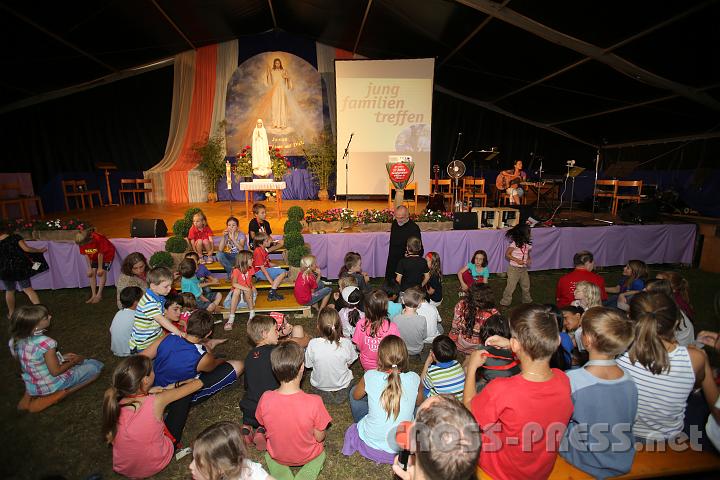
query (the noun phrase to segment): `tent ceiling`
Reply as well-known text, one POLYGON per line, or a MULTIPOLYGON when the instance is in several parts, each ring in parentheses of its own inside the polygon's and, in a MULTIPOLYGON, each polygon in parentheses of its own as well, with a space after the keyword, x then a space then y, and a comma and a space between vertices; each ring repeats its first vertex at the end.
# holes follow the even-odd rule
POLYGON ((720 1, 658 2, 654 0, 555 1, 517 0, 84 0, 51 3, 20 0, 0 0, 0 26, 5 46, 2 56, 4 72, 0 82, 0 109, 11 113, 14 106, 42 98, 47 94, 163 59, 188 49, 251 35, 277 28, 373 58, 437 57, 436 85, 460 98, 507 112, 530 123, 551 126, 593 145, 614 144, 639 140, 716 133, 720 126, 720 28, 720 1))

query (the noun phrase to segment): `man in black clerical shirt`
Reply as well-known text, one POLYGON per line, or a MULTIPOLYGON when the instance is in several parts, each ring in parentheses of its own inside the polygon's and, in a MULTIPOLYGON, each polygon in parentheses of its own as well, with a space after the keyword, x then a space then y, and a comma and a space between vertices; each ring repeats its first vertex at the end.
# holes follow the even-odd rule
MULTIPOLYGON (((394 280, 397 265, 400 259, 405 256, 407 239, 411 237, 416 237, 422 239, 420 229, 416 223, 409 219, 409 213, 408 208, 402 205, 396 208, 395 215, 395 219, 392 223, 390 236, 388 260, 386 266, 385 278, 394 280)), ((422 249, 419 256, 423 255, 422 249)))

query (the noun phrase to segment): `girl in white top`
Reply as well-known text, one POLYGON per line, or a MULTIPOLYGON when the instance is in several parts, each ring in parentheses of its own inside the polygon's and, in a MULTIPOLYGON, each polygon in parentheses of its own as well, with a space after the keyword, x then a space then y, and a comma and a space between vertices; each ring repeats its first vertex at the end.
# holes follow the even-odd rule
POLYGON ((635 340, 630 349, 618 359, 618 365, 632 376, 638 391, 638 408, 633 434, 641 440, 665 440, 677 437, 683 430, 688 395, 697 386, 702 386, 705 397, 711 407, 717 398, 717 387, 713 380, 706 354, 694 347, 679 346, 674 338, 679 316, 676 304, 668 295, 658 292, 641 292, 633 297, 630 303, 630 317, 636 324, 635 340))
POLYGON ((355 330, 355 327, 360 320, 364 318, 364 313, 358 308, 359 304, 362 299, 362 294, 360 290, 357 286, 348 286, 342 289, 341 294, 343 300, 347 306, 342 308, 339 313, 342 327, 342 335, 348 338, 352 338, 355 330))
POLYGON ((342 329, 338 312, 332 307, 324 307, 318 315, 317 328, 321 337, 311 339, 305 351, 305 367, 312 369, 310 380, 311 385, 323 398, 324 402, 337 404, 342 403, 347 399, 350 383, 354 380, 350 365, 357 360, 358 354, 351 340, 342 335, 342 329))
POLYGON ((193 444, 193 459, 189 466, 193 480, 274 480, 263 468, 261 464, 252 461, 247 458, 247 454, 242 435, 240 426, 233 422, 224 421, 213 424, 198 435, 193 444))

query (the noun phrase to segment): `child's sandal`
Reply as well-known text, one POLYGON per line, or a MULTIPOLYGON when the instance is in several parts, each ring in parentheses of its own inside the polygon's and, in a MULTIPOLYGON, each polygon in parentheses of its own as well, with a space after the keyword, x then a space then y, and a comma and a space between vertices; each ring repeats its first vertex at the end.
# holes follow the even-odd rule
POLYGON ((228 320, 223 327, 225 331, 231 331, 233 328, 234 320, 228 320))

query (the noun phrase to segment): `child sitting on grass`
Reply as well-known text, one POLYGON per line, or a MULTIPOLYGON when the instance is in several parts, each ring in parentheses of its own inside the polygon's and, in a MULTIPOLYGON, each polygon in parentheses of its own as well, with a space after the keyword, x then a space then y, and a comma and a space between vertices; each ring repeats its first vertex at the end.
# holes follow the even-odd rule
POLYGON ((208 285, 208 283, 201 283, 196 274, 197 266, 194 260, 187 258, 179 264, 179 271, 181 275, 181 289, 183 293, 190 293, 194 295, 198 308, 207 310, 209 312, 214 312, 220 304, 222 297, 219 292, 213 292, 209 299, 203 293, 202 288, 208 285))
POLYGON ((91 296, 85 303, 99 303, 102 298, 102 292, 107 279, 107 274, 111 267, 116 251, 114 245, 104 236, 92 230, 87 229, 78 231, 75 237, 75 243, 78 244, 81 255, 85 256, 88 267, 87 276, 90 280, 91 296))
POLYGON ((341 291, 343 301, 347 306, 340 310, 339 315, 342 327, 342 334, 344 337, 351 338, 354 334, 358 322, 365 317, 364 313, 357 308, 362 299, 362 294, 357 286, 348 286, 341 291))
POLYGON ((465 373, 461 364, 456 360, 457 354, 457 349, 454 342, 446 335, 439 335, 432 341, 432 349, 425 362, 421 376, 423 388, 418 398, 420 402, 426 398, 438 395, 452 395, 459 400, 463 400, 463 395, 465 380, 465 373))
POLYGON ((442 279, 442 269, 441 258, 437 252, 430 252, 425 255, 430 275, 427 283, 425 286, 427 293, 427 299, 429 303, 436 307, 442 303, 443 296, 442 279))
POLYGON ((501 348, 510 348, 520 361, 521 373, 508 378, 496 378, 476 394, 476 371, 485 364, 488 357, 487 351, 475 350, 467 361, 467 375, 464 393, 464 403, 471 411, 482 431, 483 450, 478 463, 485 474, 497 479, 530 478, 548 478, 555 462, 560 439, 568 422, 573 410, 568 377, 561 371, 549 367, 550 358, 557 349, 560 340, 557 323, 542 305, 526 304, 513 309, 510 319, 511 339, 493 338, 492 344, 501 348), (528 424, 533 424, 538 428, 528 429, 528 424))
POLYGON ((487 253, 483 250, 476 250, 470 261, 458 271, 457 276, 460 283, 461 292, 467 292, 470 287, 475 283, 488 284, 489 274, 487 253))
POLYGON ((478 372, 475 388, 478 393, 492 380, 496 378, 508 378, 521 372, 519 362, 510 348, 500 348, 488 343, 488 339, 497 337, 504 338, 510 338, 510 328, 507 319, 500 314, 496 314, 488 318, 479 331, 481 343, 475 349, 485 352, 485 362, 478 372))
POLYGON ((120 301, 123 308, 116 313, 111 323, 110 329, 111 345, 111 350, 115 356, 121 357, 125 357, 130 355, 129 341, 133 326, 136 306, 143 295, 143 289, 134 286, 124 288, 120 294, 120 301))
POLYGON ((403 292, 411 287, 418 286, 424 289, 430 277, 428 265, 426 260, 420 256, 423 248, 421 239, 416 237, 411 237, 407 240, 405 257, 398 262, 396 269, 396 275, 395 279, 399 286, 400 291, 403 292))
POLYGON ((388 318, 391 320, 397 315, 401 313, 404 305, 398 301, 400 292, 399 286, 395 280, 391 279, 386 279, 380 289, 387 294, 388 300, 388 318))
POLYGON ((582 320, 583 342, 591 358, 583 367, 569 371, 567 375, 570 380, 574 410, 564 440, 560 455, 573 465, 596 478, 614 477, 629 472, 632 466, 635 452, 632 428, 637 411, 638 397, 637 388, 631 376, 617 365, 615 358, 625 352, 634 338, 633 323, 617 310, 604 307, 594 307, 585 312, 582 320), (607 445, 627 445, 624 449, 608 449, 607 445))
POLYGON ((135 317, 129 343, 131 353, 138 353, 146 348, 156 339, 164 334, 163 329, 181 336, 186 335, 173 322, 164 316, 166 296, 171 291, 173 278, 172 272, 164 267, 156 267, 148 272, 147 278, 149 286, 136 308, 135 317))
POLYGON ((33 413, 41 411, 58 402, 68 395, 89 384, 98 377, 103 366, 102 362, 72 353, 60 354, 57 349, 57 342, 43 333, 49 328, 52 316, 46 306, 38 304, 21 306, 15 310, 10 320, 10 340, 9 345, 12 356, 19 361, 25 386, 25 392, 23 398, 18 405, 18 410, 27 410, 33 413))
POLYGON ((416 360, 420 360, 419 356, 423 349, 425 339, 428 333, 426 319, 417 314, 417 309, 424 298, 424 293, 420 287, 412 287, 404 292, 403 299, 404 308, 402 313, 393 318, 393 323, 396 324, 401 337, 407 346, 408 354, 416 360))
POLYGON ((280 383, 278 389, 266 391, 260 399, 255 414, 258 422, 266 428, 267 448, 265 458, 270 474, 277 479, 294 478, 290 466, 301 467, 295 477, 310 480, 317 478, 323 468, 326 456, 323 443, 327 435, 326 431, 332 419, 326 409, 320 396, 306 393, 300 387, 304 371, 304 350, 299 345, 289 342, 276 346, 270 354, 272 372, 280 383))
POLYGON ((194 480, 265 480, 270 478, 262 465, 247 458, 247 452, 243 441, 241 428, 236 422, 222 421, 208 427, 198 435, 192 445, 193 459, 189 466, 190 471, 194 480))
POLYGON ((247 326, 247 336, 255 346, 248 352, 244 362, 245 371, 244 380, 244 395, 240 402, 240 408, 243 414, 242 434, 246 444, 253 444, 262 452, 266 447, 265 431, 256 418, 256 409, 261 396, 267 391, 278 388, 279 384, 273 373, 270 357, 271 353, 278 343, 278 332, 275 321, 271 316, 259 315, 249 320, 247 326))
POLYGON ((358 287, 364 295, 372 289, 369 285, 370 279, 369 274, 362 270, 362 258, 360 254, 356 252, 346 252, 344 259, 344 264, 340 271, 338 276, 341 277, 346 274, 351 275, 356 281, 358 287))
POLYGON ((324 308, 328 303, 332 292, 332 288, 325 285, 321 279, 321 273, 316 263, 316 257, 312 255, 308 255, 301 258, 300 265, 300 273, 295 281, 294 292, 295 298, 300 305, 304 305, 317 306, 318 312, 324 308))
POLYGON ((312 369, 310 380, 313 391, 321 396, 326 403, 339 404, 346 401, 353 376, 349 366, 357 360, 358 354, 350 339, 343 336, 341 327, 340 316, 334 308, 326 307, 320 311, 317 323, 317 329, 321 337, 311 339, 305 353, 305 367, 312 369))
MULTIPOLYGON (((333 297, 336 310, 340 311, 343 307, 344 308, 348 306, 343 299, 341 294, 344 289, 348 287, 358 287, 358 283, 356 279, 351 275, 347 273, 344 273, 339 276, 338 281, 338 291, 333 293, 333 297)), ((362 299, 357 306, 360 311, 364 313, 364 303, 362 299)))
POLYGON ((404 343, 400 337, 393 335, 387 335, 380 342, 377 354, 377 368, 367 371, 357 384, 350 391, 350 405, 354 423, 346 430, 342 452, 346 456, 351 456, 357 451, 363 456, 377 463, 392 464, 396 453, 396 447, 390 445, 388 439, 402 421, 412 421, 420 387, 420 379, 416 372, 408 371, 408 353, 404 343))
POLYGON ((195 378, 162 387, 153 387, 154 374, 151 360, 145 356, 133 355, 122 360, 114 371, 110 387, 104 394, 102 413, 103 420, 102 433, 107 442, 112 444, 113 460, 113 469, 116 473, 131 478, 146 478, 161 472, 170 462, 174 453, 173 443, 174 439, 170 437, 163 422, 164 412, 168 405, 199 390, 202 386, 202 382, 195 378))
POLYGON ((223 342, 218 339, 211 343, 209 338, 212 334, 214 325, 212 315, 205 310, 199 309, 190 316, 187 326, 187 334, 185 338, 174 335, 169 335, 157 340, 140 354, 153 360, 154 386, 165 386, 191 378, 197 378, 202 381, 204 387, 193 395, 189 395, 178 400, 168 407, 165 423, 169 431, 176 440, 176 445, 180 442, 190 407, 200 403, 233 384, 242 373, 244 369, 242 360, 228 360, 216 358, 213 352, 213 346, 223 342))
POLYGON ((390 335, 401 336, 396 324, 388 320, 387 315, 387 304, 388 300, 386 294, 380 290, 375 290, 368 295, 366 306, 365 318, 360 319, 357 324, 352 339, 358 350, 360 355, 360 362, 365 370, 374 370, 377 365, 378 346, 384 337, 390 335))

